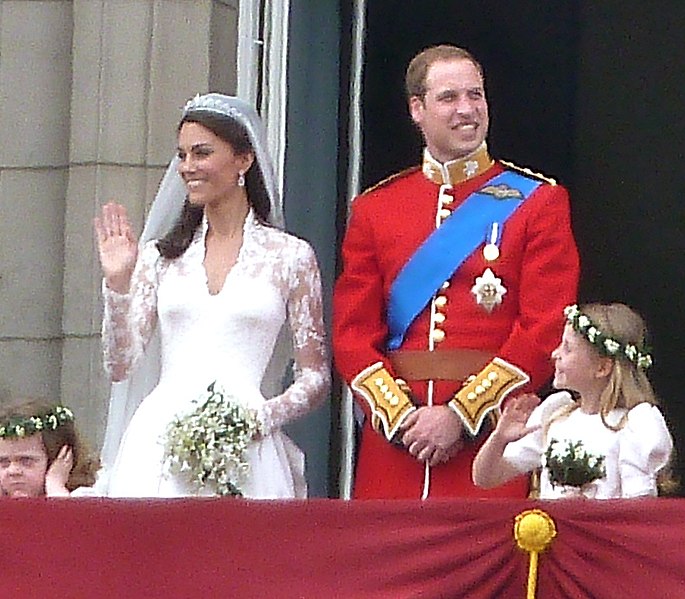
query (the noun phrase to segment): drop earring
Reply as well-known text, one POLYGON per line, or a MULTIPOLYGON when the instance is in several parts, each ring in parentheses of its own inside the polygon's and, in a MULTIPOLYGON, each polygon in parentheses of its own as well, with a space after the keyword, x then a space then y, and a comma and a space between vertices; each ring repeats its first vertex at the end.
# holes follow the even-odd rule
POLYGON ((242 171, 239 171, 239 176, 237 181, 237 185, 240 187, 244 187, 245 185, 245 180, 244 171, 240 170, 242 171))

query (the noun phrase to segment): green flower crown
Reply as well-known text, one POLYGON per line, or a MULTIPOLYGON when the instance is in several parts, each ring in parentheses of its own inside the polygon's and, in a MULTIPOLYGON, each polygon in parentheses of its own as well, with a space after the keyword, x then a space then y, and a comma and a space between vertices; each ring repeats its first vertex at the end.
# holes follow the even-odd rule
POLYGON ((589 317, 581 312, 576 304, 565 307, 564 311, 567 321, 574 329, 578 333, 585 337, 602 355, 610 357, 624 357, 640 369, 646 369, 653 365, 653 359, 644 347, 639 348, 634 344, 625 344, 603 333, 592 321, 589 317))
POLYGON ((0 423, 0 439, 15 438, 22 438, 30 436, 43 431, 53 431, 63 424, 74 421, 74 413, 68 408, 57 404, 53 409, 41 415, 31 416, 12 416, 5 421, 0 423))

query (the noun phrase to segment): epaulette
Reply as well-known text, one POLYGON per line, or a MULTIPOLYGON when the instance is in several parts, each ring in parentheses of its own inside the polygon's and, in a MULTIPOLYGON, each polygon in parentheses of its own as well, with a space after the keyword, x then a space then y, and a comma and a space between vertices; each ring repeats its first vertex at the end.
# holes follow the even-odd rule
POLYGON ((500 160, 501 163, 510 169, 515 170, 533 178, 539 179, 551 185, 558 185, 555 179, 546 176, 540 173, 535 172, 528 168, 519 166, 507 161, 500 160))
POLYGON ((421 169, 421 165, 416 165, 418 166, 413 166, 393 174, 371 186, 363 191, 360 195, 363 195, 369 193, 385 186, 399 178, 412 173, 421 169))

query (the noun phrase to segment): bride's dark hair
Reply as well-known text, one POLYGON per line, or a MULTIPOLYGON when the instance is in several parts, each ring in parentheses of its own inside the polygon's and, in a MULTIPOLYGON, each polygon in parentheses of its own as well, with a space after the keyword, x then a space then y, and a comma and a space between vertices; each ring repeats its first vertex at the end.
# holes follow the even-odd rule
MULTIPOLYGON (((196 110, 186 114, 180 122, 178 128, 179 132, 184 123, 197 123, 207 128, 220 138, 230 144, 236 154, 243 155, 253 151, 246 128, 235 119, 212 112, 196 110)), ((156 243, 160 253, 164 258, 171 259, 177 258, 182 255, 189 246, 196 232, 202 221, 204 207, 192 205, 186 197, 180 216, 170 231, 156 243)), ((255 162, 245 175, 245 187, 247 194, 248 203, 259 221, 266 224, 270 223, 271 202, 264 181, 260 166, 255 158, 255 162)))

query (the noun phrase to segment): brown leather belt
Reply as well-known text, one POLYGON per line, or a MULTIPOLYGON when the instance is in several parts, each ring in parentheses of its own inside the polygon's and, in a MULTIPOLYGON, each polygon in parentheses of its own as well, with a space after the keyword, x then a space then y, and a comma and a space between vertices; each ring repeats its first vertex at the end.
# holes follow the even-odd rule
POLYGON ((441 380, 464 381, 471 375, 478 374, 494 357, 494 352, 470 349, 453 349, 451 350, 428 351, 420 350, 401 350, 389 353, 389 358, 397 377, 408 381, 417 380, 441 380))

